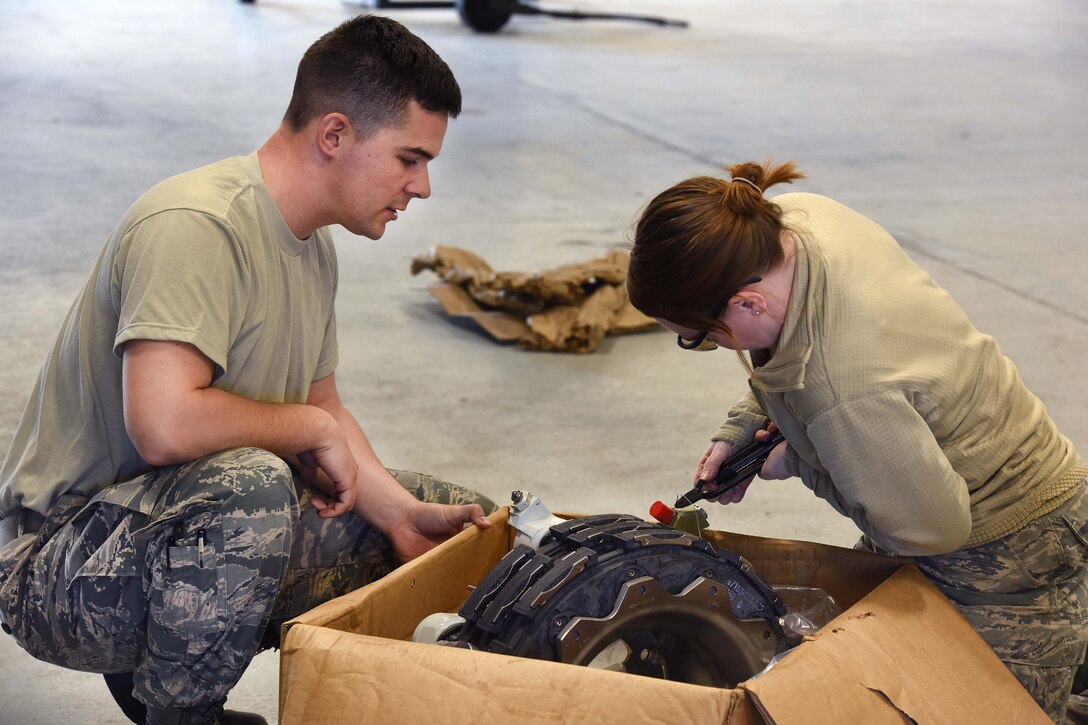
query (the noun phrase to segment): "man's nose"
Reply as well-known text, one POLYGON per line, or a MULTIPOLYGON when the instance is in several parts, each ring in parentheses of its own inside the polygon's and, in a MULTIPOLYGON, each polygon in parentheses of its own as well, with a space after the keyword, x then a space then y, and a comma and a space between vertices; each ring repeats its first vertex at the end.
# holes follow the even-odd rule
POLYGON ((431 195, 431 188, 429 178, 429 172, 425 169, 420 176, 412 180, 405 189, 414 197, 425 199, 431 195))

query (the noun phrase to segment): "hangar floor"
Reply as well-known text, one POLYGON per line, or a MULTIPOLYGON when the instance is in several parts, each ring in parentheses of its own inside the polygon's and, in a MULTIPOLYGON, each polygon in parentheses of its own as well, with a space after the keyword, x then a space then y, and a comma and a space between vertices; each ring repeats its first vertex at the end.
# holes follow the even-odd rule
MULTIPOLYGON (((493 343, 473 327, 450 322, 408 267, 412 256, 438 243, 472 248, 500 269, 536 270, 591 258, 627 244, 632 221, 649 198, 675 181, 745 159, 795 159, 810 177, 796 188, 831 195, 881 223, 965 307, 979 328, 994 335, 1081 453, 1088 453, 1088 286, 1088 145, 1085 140, 1088 9, 1076 0, 869 0, 789 0, 758 4, 712 0, 573 0, 583 10, 662 14, 691 21, 686 30, 625 22, 581 22, 521 16, 496 35, 474 35, 448 10, 387 10, 434 46, 453 68, 465 91, 465 113, 450 126, 441 158, 432 165, 433 198, 412 206, 378 243, 335 230, 341 262, 339 387, 385 463, 471 485, 502 502, 513 488, 531 489, 557 511, 646 513, 651 502, 683 491, 711 432, 747 383, 732 354, 684 355, 665 332, 613 338, 590 356, 535 353, 493 343)), ((0 245, 0 439, 8 441, 50 341, 115 221, 143 190, 168 175, 260 146, 284 113, 298 57, 315 38, 363 8, 330 0, 157 3, 111 0, 28 3, 0 0, 0 218, 9 235, 0 245)), ((98 677, 37 663, 0 636, 0 720, 6 723, 125 722, 98 677)), ((742 504, 710 511, 714 528, 848 545, 857 537, 854 526, 793 481, 756 484, 742 504)), ((276 654, 260 654, 232 695, 229 706, 276 716, 276 654)))

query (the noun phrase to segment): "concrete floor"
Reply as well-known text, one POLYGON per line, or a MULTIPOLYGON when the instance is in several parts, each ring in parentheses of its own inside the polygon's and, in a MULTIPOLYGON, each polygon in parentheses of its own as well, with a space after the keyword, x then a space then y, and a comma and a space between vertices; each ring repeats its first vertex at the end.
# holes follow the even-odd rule
MULTIPOLYGON (((341 389, 387 466, 420 470, 476 487, 503 502, 514 487, 536 491, 554 509, 587 513, 619 511, 645 515, 651 502, 681 492, 726 407, 745 390, 745 376, 731 354, 684 355, 664 332, 614 339, 590 356, 530 353, 494 344, 471 327, 450 323, 408 268, 411 257, 435 244, 467 246, 500 268, 532 270, 587 259, 626 242, 632 221, 650 196, 682 178, 748 158, 795 159, 810 177, 797 188, 831 195, 878 220, 964 305, 980 328, 996 336, 1073 443, 1088 454, 1088 286, 1088 147, 1084 135, 1088 106, 1088 8, 1079 0, 787 0, 757 4, 716 0, 570 0, 584 10, 664 13, 691 21, 689 29, 516 17, 502 33, 484 38, 463 28, 452 10, 389 11, 433 45, 456 72, 465 93, 465 112, 450 128, 441 159, 433 165, 433 198, 413 205, 377 244, 336 230, 341 260, 341 389)), ((278 123, 288 98, 298 57, 315 38, 361 8, 329 0, 240 2, 200 0, 171 4, 114 0, 31 3, 0 0, 0 221, 7 233, 0 246, 0 438, 8 441, 50 340, 113 224, 136 196, 164 176, 257 147, 278 123)), ((122 722, 99 678, 38 663, 0 635, 0 723, 122 722)), ((795 481, 756 485, 742 505, 711 510, 715 528, 849 545, 858 532, 795 481)), ((230 706, 276 716, 276 654, 259 655, 231 697, 230 706)))

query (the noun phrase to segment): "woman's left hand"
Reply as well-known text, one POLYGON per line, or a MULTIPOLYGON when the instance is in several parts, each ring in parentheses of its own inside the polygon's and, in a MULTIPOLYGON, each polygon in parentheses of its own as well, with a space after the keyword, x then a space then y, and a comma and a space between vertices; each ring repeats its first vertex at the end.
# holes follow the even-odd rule
POLYGON ((782 480, 790 477, 790 473, 787 471, 786 462, 786 450, 788 442, 784 441, 776 446, 770 453, 767 458, 759 473, 759 477, 766 480, 782 480))

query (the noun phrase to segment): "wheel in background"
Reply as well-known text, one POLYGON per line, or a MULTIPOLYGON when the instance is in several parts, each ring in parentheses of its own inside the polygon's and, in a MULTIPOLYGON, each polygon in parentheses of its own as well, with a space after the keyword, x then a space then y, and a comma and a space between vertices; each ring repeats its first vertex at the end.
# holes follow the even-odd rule
POLYGON ((504 7, 505 3, 500 0, 456 0, 456 7, 462 22, 477 32, 486 33, 495 33, 508 22, 513 12, 504 7))

